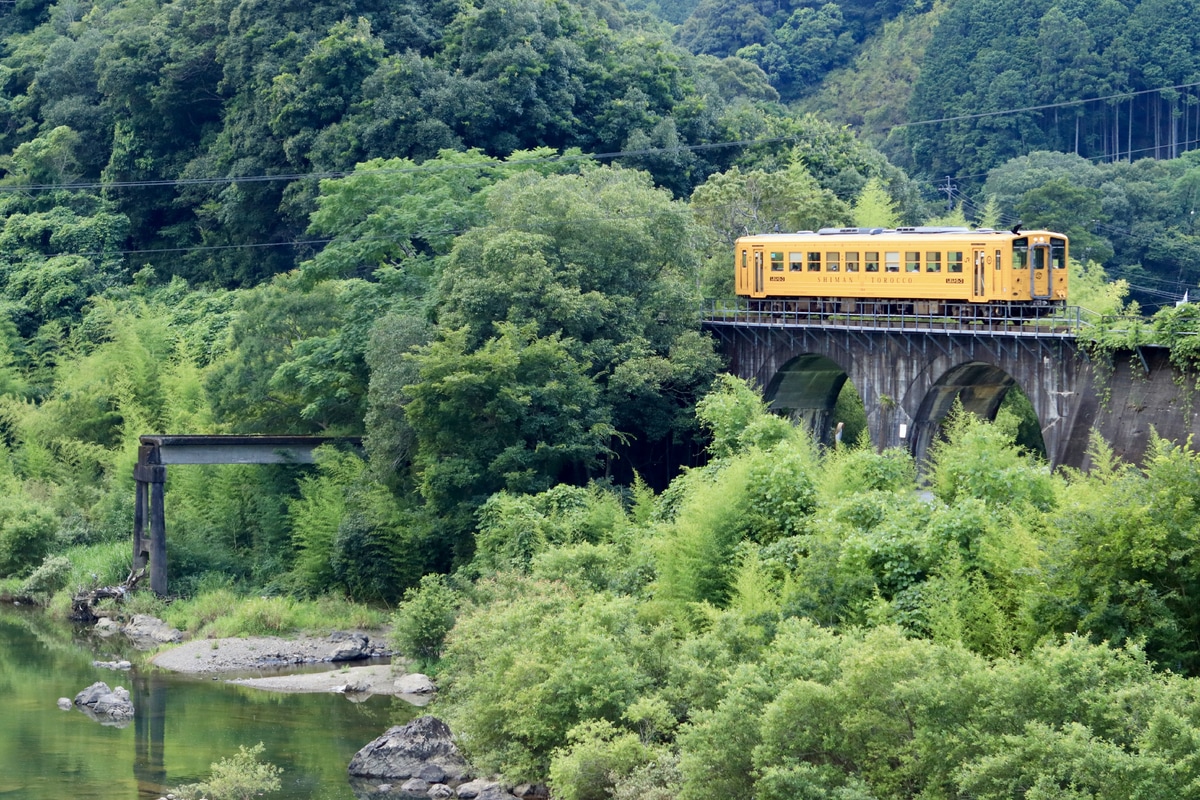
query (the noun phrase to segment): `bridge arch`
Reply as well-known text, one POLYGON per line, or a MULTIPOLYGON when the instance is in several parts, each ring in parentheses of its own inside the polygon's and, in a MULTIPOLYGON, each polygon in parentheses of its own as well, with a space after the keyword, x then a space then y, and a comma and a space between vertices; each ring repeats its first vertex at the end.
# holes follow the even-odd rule
POLYGON ((847 428, 845 441, 851 441, 866 425, 866 419, 850 419, 842 409, 843 416, 839 416, 839 399, 846 405, 854 404, 861 407, 858 391, 846 369, 830 354, 810 352, 798 354, 782 365, 763 386, 764 398, 776 412, 785 414, 804 424, 822 444, 828 445, 834 443, 838 422, 845 423, 847 428), (848 391, 853 400, 848 403, 844 396, 848 391))
MULTIPOLYGON (((932 447, 938 439, 944 421, 956 402, 960 402, 964 410, 987 420, 994 420, 999 410, 1014 389, 1029 398, 1016 379, 1000 366, 982 361, 968 361, 949 368, 925 390, 913 415, 912 432, 910 438, 910 451, 919 464, 928 459, 932 447)), ((1044 439, 1040 434, 1043 425, 1035 406, 1032 411, 1038 427, 1035 447, 1047 456, 1044 439)))

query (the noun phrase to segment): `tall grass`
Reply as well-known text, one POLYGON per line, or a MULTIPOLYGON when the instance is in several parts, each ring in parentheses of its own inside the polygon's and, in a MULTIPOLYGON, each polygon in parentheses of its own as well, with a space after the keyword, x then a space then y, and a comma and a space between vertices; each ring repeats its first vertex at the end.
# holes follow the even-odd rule
POLYGON ((366 629, 383 627, 387 619, 386 612, 333 597, 325 597, 310 601, 286 597, 241 596, 226 587, 202 593, 190 599, 177 601, 168 607, 164 616, 169 623, 196 636, 212 638, 295 634, 313 632, 323 633, 335 629, 366 629))
POLYGON ((71 592, 102 586, 111 586, 119 584, 127 578, 132 564, 132 542, 128 538, 117 541, 71 547, 60 553, 70 561, 72 569, 68 587, 71 592))

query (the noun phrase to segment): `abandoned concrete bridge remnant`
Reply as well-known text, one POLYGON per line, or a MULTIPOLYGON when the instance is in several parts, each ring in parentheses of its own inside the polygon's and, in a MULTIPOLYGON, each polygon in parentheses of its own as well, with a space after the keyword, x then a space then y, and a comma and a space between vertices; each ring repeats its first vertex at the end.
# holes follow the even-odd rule
POLYGON ((314 451, 324 445, 360 448, 362 439, 354 437, 270 436, 250 435, 145 435, 140 437, 139 457, 134 469, 136 487, 133 541, 133 567, 135 571, 149 566, 151 588, 157 595, 167 594, 167 560, 165 510, 166 466, 171 465, 233 464, 310 464, 315 462, 314 451))
POLYGON ((832 440, 831 412, 844 383, 849 379, 863 401, 871 440, 876 449, 904 447, 923 463, 946 414, 958 399, 967 410, 992 420, 1007 392, 1016 384, 1027 395, 1037 415, 1050 464, 1086 468, 1089 435, 1094 427, 1122 459, 1136 463, 1142 459, 1154 430, 1162 438, 1181 443, 1200 430, 1200 408, 1193 408, 1188 390, 1195 378, 1179 381, 1166 348, 1150 346, 1115 353, 1111 363, 1095 361, 1078 341, 1078 323, 961 323, 924 317, 892 318, 824 318, 716 308, 708 312, 703 325, 718 341, 731 373, 760 384, 773 409, 805 419, 822 442, 832 440))

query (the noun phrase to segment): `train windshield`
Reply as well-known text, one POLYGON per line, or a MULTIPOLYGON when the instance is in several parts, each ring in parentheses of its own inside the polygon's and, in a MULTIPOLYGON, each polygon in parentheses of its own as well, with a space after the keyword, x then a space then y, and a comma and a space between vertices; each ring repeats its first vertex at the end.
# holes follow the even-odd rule
POLYGON ((1012 265, 1014 269, 1021 270, 1027 267, 1028 263, 1028 239, 1023 237, 1022 238, 1014 239, 1012 243, 1012 265))
POLYGON ((1047 262, 1048 248, 1044 246, 1035 246, 1032 251, 1032 265, 1035 270, 1042 270, 1046 268, 1047 262))
POLYGON ((1067 265, 1066 240, 1061 238, 1051 237, 1051 265, 1053 269, 1065 269, 1067 265))

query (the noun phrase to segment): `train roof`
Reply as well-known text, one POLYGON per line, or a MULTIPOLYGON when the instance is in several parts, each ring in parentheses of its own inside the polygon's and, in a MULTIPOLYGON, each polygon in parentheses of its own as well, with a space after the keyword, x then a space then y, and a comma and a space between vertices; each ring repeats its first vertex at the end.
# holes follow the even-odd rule
POLYGON ((1010 240, 1023 237, 1040 235, 1067 239, 1063 234, 1045 230, 1001 230, 982 228, 926 226, 922 227, 902 227, 894 229, 858 227, 850 228, 823 228, 817 231, 801 231, 789 233, 775 233, 741 236, 738 241, 748 240, 763 242, 811 242, 836 240, 855 241, 917 241, 926 237, 952 241, 973 242, 989 237, 998 237, 1010 240))

